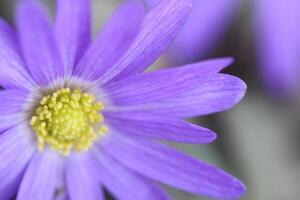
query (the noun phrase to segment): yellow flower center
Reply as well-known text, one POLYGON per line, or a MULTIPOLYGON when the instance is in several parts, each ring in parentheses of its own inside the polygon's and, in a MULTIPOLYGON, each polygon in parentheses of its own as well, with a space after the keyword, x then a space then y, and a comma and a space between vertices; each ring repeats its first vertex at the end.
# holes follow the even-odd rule
POLYGON ((31 125, 37 136, 39 150, 43 151, 46 145, 66 156, 69 155, 71 150, 73 149, 79 152, 84 151, 90 148, 95 140, 101 136, 106 134, 108 130, 107 127, 102 124, 103 120, 103 116, 100 112, 103 108, 103 104, 97 102, 95 97, 91 94, 85 93, 78 89, 74 90, 67 88, 63 88, 58 90, 50 95, 44 96, 41 100, 34 114, 31 119, 31 125))

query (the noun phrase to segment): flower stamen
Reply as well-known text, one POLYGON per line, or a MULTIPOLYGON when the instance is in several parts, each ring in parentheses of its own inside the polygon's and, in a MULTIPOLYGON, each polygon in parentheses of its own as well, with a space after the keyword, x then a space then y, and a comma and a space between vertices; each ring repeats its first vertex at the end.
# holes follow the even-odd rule
POLYGON ((31 125, 37 136, 38 146, 39 150, 42 152, 47 144, 53 149, 66 156, 69 155, 71 150, 73 149, 79 152, 84 151, 90 148, 95 140, 107 133, 108 129, 103 123, 104 117, 100 112, 104 107, 101 102, 97 102, 95 96, 88 93, 83 92, 79 89, 73 90, 69 88, 62 88, 53 93, 42 98, 34 114, 31 119, 31 125))

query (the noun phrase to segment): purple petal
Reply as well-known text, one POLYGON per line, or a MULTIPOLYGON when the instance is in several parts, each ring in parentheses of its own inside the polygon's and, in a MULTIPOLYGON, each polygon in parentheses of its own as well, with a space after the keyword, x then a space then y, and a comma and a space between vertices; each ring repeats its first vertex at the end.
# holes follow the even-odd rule
POLYGON ((190 90, 196 86, 206 81, 228 65, 232 63, 232 58, 223 58, 219 59, 214 59, 201 62, 180 67, 160 70, 155 72, 132 76, 128 78, 118 81, 114 81, 103 87, 105 91, 108 96, 107 98, 111 99, 112 103, 119 106, 122 105, 129 105, 144 104, 176 96, 186 91, 190 90))
POLYGON ((28 92, 21 90, 11 89, 13 90, 4 90, 0 91, 0 122, 1 120, 0 127, 0 133, 5 130, 13 126, 18 124, 22 121, 24 120, 22 116, 22 112, 24 112, 24 107, 27 97, 28 99, 29 94, 28 92))
POLYGON ((67 185, 68 193, 70 197, 70 200, 103 200, 104 198, 102 192, 102 190, 98 181, 98 180, 92 172, 93 166, 91 166, 89 161, 87 159, 89 158, 83 154, 75 154, 74 152, 74 154, 70 156, 67 160, 66 168, 65 170, 67 185))
POLYGON ((10 90, 1 90, 0 93, 0 116, 15 113, 19 113, 23 110, 26 100, 29 96, 29 92, 22 90, 12 89, 10 90))
POLYGON ((177 96, 172 97, 164 100, 151 103, 144 104, 142 103, 134 105, 117 107, 112 110, 125 111, 131 111, 148 112, 155 113, 167 116, 184 118, 193 117, 201 115, 205 115, 226 110, 230 108, 240 101, 244 95, 246 90, 246 86, 244 82, 238 78, 230 75, 222 74, 218 74, 206 82, 205 82, 196 86, 192 89, 185 92, 177 96))
POLYGON ((194 2, 195 3, 190 16, 186 23, 171 47, 170 46, 170 51, 171 61, 177 64, 182 64, 187 63, 194 62, 208 55, 212 49, 217 46, 221 38, 224 34, 230 27, 229 25, 232 21, 235 14, 238 9, 240 2, 239 0, 215 0, 203 1, 199 0, 194 2))
POLYGON ((55 42, 52 28, 49 21, 48 17, 43 8, 37 1, 33 0, 21 0, 18 6, 16 18, 16 22, 19 32, 19 36, 21 44, 23 56, 24 56, 28 69, 36 82, 41 85, 45 85, 50 83, 54 80, 64 75, 64 71, 58 51, 55 42))
POLYGON ((166 117, 156 114, 147 113, 141 112, 115 112, 111 113, 106 113, 105 118, 108 124, 110 124, 113 128, 118 130, 121 133, 130 135, 134 134, 140 136, 152 137, 153 138, 178 142, 191 143, 207 143, 211 142, 216 139, 216 134, 208 129, 197 126, 182 120, 176 119, 172 117, 166 117))
POLYGON ((185 22, 191 10, 193 0, 164 0, 157 6, 148 13, 145 19, 140 31, 135 40, 126 53, 109 71, 99 78, 98 83, 105 83, 113 78, 117 79, 142 72, 154 62, 167 48, 173 40, 182 26, 185 22))
POLYGON ((0 194, 1 200, 8 200, 12 198, 16 193, 19 187, 23 173, 26 167, 26 165, 29 161, 33 153, 34 149, 34 143, 32 143, 32 139, 30 130, 25 124, 21 124, 10 129, 4 133, 0 135, 0 156, 1 160, 0 165, 0 194))
POLYGON ((127 169, 113 159, 108 156, 99 150, 95 150, 94 155, 94 160, 96 161, 95 165, 100 176, 101 180, 105 186, 117 199, 124 200, 169 200, 168 196, 158 187, 153 183, 152 183, 147 179, 127 169))
POLYGON ((26 171, 23 179, 18 193, 17 200, 53 200, 55 193, 58 188, 62 178, 62 157, 57 153, 51 150, 47 149, 46 151, 42 152, 36 152, 28 167, 26 171))
POLYGON ((245 190, 245 187, 242 182, 223 171, 201 161, 198 161, 190 157, 165 146, 156 144, 146 140, 131 138, 122 136, 115 134, 108 139, 103 147, 105 150, 116 159, 127 167, 146 176, 179 189, 186 190, 184 191, 215 198, 226 198, 230 199, 237 198, 244 194, 245 190))
POLYGON ((57 0, 57 15, 55 27, 55 33, 60 53, 64 67, 66 70, 67 75, 71 75, 73 69, 89 45, 91 40, 91 0, 57 0))
POLYGON ((299 42, 300 34, 299 23, 300 15, 299 11, 300 7, 300 2, 297 0, 289 0, 285 1, 275 0, 254 0, 254 6, 255 26, 258 38, 257 39, 258 53, 260 60, 261 73, 263 80, 268 88, 275 94, 280 95, 289 95, 296 94, 297 90, 299 87, 299 76, 300 72, 299 67, 300 62, 299 59, 299 42))
POLYGON ((137 1, 126 1, 115 13, 107 23, 103 31, 101 31, 95 42, 91 46, 81 60, 75 70, 75 74, 89 80, 95 80, 114 65, 126 51, 133 40, 137 34, 143 19, 144 15, 144 9, 142 5, 137 1))
POLYGON ((19 48, 17 44, 16 36, 14 31, 4 20, 0 18, 0 85, 5 88, 25 88, 30 89, 34 86, 34 82, 32 78, 29 74, 24 67, 24 64, 19 54, 19 48))

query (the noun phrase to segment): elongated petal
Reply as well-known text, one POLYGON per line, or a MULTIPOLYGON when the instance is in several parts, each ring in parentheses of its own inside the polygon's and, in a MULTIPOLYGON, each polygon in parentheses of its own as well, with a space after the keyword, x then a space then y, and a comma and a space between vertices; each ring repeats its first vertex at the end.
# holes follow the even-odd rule
POLYGON ((145 19, 140 31, 135 40, 126 53, 112 68, 99 79, 99 83, 105 83, 113 78, 117 79, 123 77, 139 73, 143 71, 148 67, 164 52, 173 40, 182 26, 185 22, 191 10, 192 6, 193 0, 164 0, 157 6, 148 13, 145 19))
POLYGON ((133 111, 148 112, 155 113, 167 116, 185 118, 192 117, 209 114, 226 110, 230 108, 240 101, 244 95, 246 90, 246 86, 244 82, 238 78, 230 75, 218 74, 206 82, 198 85, 194 88, 180 95, 168 98, 164 100, 146 104, 139 104, 130 106, 126 106, 118 107, 118 111, 133 111))
POLYGON ((14 31, 4 20, 0 18, 0 85, 5 88, 25 88, 30 89, 34 86, 34 82, 32 78, 27 71, 19 53, 19 47, 16 40, 16 35, 14 31))
POLYGON ((146 179, 135 173, 127 169, 113 159, 100 151, 102 150, 96 150, 93 161, 94 159, 96 162, 95 166, 97 167, 101 180, 105 186, 117 199, 124 200, 169 200, 166 194, 154 184, 150 182, 146 179))
POLYGON ((107 23, 103 30, 100 33, 95 42, 93 43, 79 63, 75 70, 75 74, 82 77, 82 78, 94 80, 100 76, 114 65, 126 51, 133 40, 137 34, 143 19, 144 15, 144 10, 142 5, 137 1, 126 1, 115 13, 107 23))
POLYGON ((19 32, 19 36, 21 44, 23 55, 26 61, 27 67, 34 79, 38 84, 45 85, 58 78, 64 76, 64 71, 58 51, 55 42, 52 28, 46 13, 42 6, 35 0, 21 0, 18 6, 16 18, 16 22, 19 32))
POLYGON ((241 1, 237 0, 215 0, 203 1, 199 0, 195 2, 189 18, 170 48, 169 54, 171 62, 178 64, 182 64, 196 61, 205 57, 217 46, 220 40, 224 35, 226 31, 230 29, 230 24, 233 20, 234 16, 237 12, 241 1))
POLYGON ((70 156, 67 160, 66 168, 65 170, 67 185, 68 193, 70 197, 70 200, 103 200, 104 198, 102 192, 102 188, 100 187, 100 183, 97 178, 92 172, 93 172, 93 166, 91 166, 89 161, 87 160, 88 158, 84 155, 86 154, 79 155, 75 154, 70 156))
POLYGON ((127 137, 114 135, 110 139, 104 146, 105 150, 126 166, 131 169, 137 172, 161 182, 186 191, 197 194, 217 198, 231 199, 240 197, 245 191, 244 185, 237 179, 228 174, 223 171, 205 163, 192 158, 165 146, 153 143, 148 140, 139 140, 127 137))
POLYGON ((152 137, 153 138, 178 142, 193 143, 207 143, 211 142, 216 138, 216 134, 208 129, 197 126, 182 120, 176 119, 172 117, 166 117, 156 114, 147 113, 141 112, 115 112, 113 113, 107 113, 105 116, 106 120, 112 127, 116 129, 121 133, 130 135, 134 134, 140 136, 152 137))
POLYGON ((299 57, 299 50, 300 46, 299 41, 300 36, 299 21, 300 15, 299 11, 300 7, 300 2, 297 0, 289 0, 285 1, 275 0, 253 0, 254 8, 255 29, 257 34, 257 39, 258 55, 260 59, 261 75, 266 85, 274 94, 283 96, 296 94, 299 83, 300 74, 299 65, 300 64, 299 57))
POLYGON ((23 179, 17 196, 17 200, 42 200, 40 199, 47 200, 53 200, 55 193, 59 186, 61 182, 62 174, 62 163, 61 156, 57 153, 51 150, 47 150, 42 153, 37 151, 34 156, 27 169, 23 179))
POLYGON ((64 67, 66 71, 67 75, 71 75, 73 69, 89 45, 91 40, 91 0, 57 0, 57 16, 55 28, 55 33, 60 53, 64 67))
POLYGON ((0 127, 0 133, 5 130, 13 126, 18 124, 22 121, 24 120, 22 116, 22 113, 24 110, 25 103, 29 95, 29 93, 25 91, 21 90, 11 89, 13 90, 4 90, 0 91, 0 122, 1 120, 0 127))
POLYGON ((0 91, 0 115, 6 115, 14 113, 19 113, 23 111, 25 102, 29 96, 29 92, 22 90, 13 89, 9 90, 4 90, 0 91))
POLYGON ((192 89, 196 87, 209 79, 232 62, 231 58, 222 58, 220 59, 214 59, 206 61, 175 68, 159 70, 152 73, 148 73, 134 76, 118 81, 114 81, 104 87, 109 99, 116 105, 129 105, 144 104, 157 101, 176 96, 184 92, 192 89))
POLYGON ((11 199, 16 193, 19 187, 23 173, 26 167, 26 165, 29 161, 33 153, 34 149, 34 144, 32 141, 31 133, 29 127, 26 127, 26 124, 22 124, 17 126, 10 129, 4 133, 0 135, 0 156, 1 160, 0 165, 0 196, 1 200, 7 200, 11 199))

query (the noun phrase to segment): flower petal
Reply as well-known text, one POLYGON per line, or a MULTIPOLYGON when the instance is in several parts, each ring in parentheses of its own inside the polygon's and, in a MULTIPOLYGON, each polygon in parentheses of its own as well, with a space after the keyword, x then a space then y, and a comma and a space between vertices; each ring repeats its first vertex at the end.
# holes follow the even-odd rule
POLYGON ((71 200, 103 200, 104 198, 101 187, 100 188, 100 183, 93 173, 93 166, 91 166, 87 156, 84 156, 87 154, 72 154, 67 160, 66 168, 65 170, 67 185, 68 192, 70 199, 71 200))
POLYGON ((73 69, 89 45, 91 40, 91 0, 57 0, 57 15, 55 27, 55 33, 60 53, 64 67, 66 70, 67 75, 71 75, 73 69))
POLYGON ((0 188, 1 200, 7 200, 12 198, 16 193, 19 187, 24 170, 32 155, 35 148, 33 142, 32 144, 32 140, 30 129, 25 124, 21 124, 8 130, 0 135, 0 156, 1 160, 0 165, 0 188))
POLYGON ((211 142, 216 139, 216 134, 210 130, 192 124, 172 117, 167 117, 156 114, 147 113, 141 112, 114 112, 112 113, 107 113, 105 116, 107 123, 115 129, 116 129, 121 133, 130 135, 134 134, 140 136, 152 137, 153 138, 178 142, 191 143, 207 143, 211 142))
POLYGON ((32 78, 25 68, 23 62, 19 53, 19 48, 17 42, 16 35, 14 31, 4 20, 0 18, 0 85, 5 88, 25 88, 30 89, 34 86, 34 82, 32 78))
POLYGON ((133 111, 148 112, 155 113, 167 116, 185 118, 192 117, 209 114, 226 110, 230 108, 240 101, 244 95, 246 90, 246 85, 243 81, 236 77, 230 75, 222 74, 217 74, 217 75, 205 82, 194 87, 196 88, 187 91, 177 96, 171 97, 164 100, 151 103, 142 104, 142 101, 140 104, 118 107, 118 111, 133 111))
POLYGON ((11 127, 20 123, 23 119, 21 115, 24 110, 24 105, 29 95, 28 91, 13 89, 11 90, 4 90, 0 91, 0 122, 1 120, 0 127, 0 133, 5 130, 11 127))
POLYGON ((145 178, 127 169, 110 157, 103 153, 99 149, 94 151, 94 155, 93 157, 96 162, 95 165, 98 169, 97 171, 101 178, 101 180, 105 186, 117 199, 124 200, 169 200, 168 196, 158 187, 145 178))
POLYGON ((50 83, 54 80, 64 75, 64 71, 58 51, 55 42, 52 28, 49 21, 48 17, 43 8, 36 0, 21 0, 18 6, 16 18, 16 22, 19 32, 19 36, 21 44, 23 55, 27 64, 27 68, 30 72, 36 82, 41 85, 45 85, 50 83))
POLYGON ((17 196, 17 200, 42 200, 40 199, 47 200, 53 200, 56 190, 60 187, 62 176, 62 157, 57 153, 51 150, 47 149, 46 151, 42 152, 36 152, 28 167, 26 171, 23 179, 17 196))
POLYGON ((299 56, 299 49, 300 47, 298 42, 300 33, 299 24, 300 12, 299 14, 300 4, 299 0, 289 0, 285 1, 277 0, 256 0, 252 1, 254 5, 255 29, 258 37, 257 39, 258 55, 260 59, 261 75, 266 85, 274 94, 284 96, 295 95, 299 88, 299 77, 300 72, 299 67, 300 63, 299 56))
POLYGON ((198 161, 190 157, 165 146, 153 143, 148 140, 144 140, 122 136, 115 134, 109 138, 103 146, 104 150, 127 167, 137 172, 161 182, 182 190, 197 194, 215 198, 225 198, 230 199, 237 198, 244 194, 245 190, 245 187, 242 182, 223 171, 201 161, 198 161))
POLYGON ((105 97, 111 100, 113 104, 120 106, 121 105, 129 105, 144 104, 176 96, 206 81, 228 65, 232 63, 232 58, 221 58, 219 59, 213 59, 180 67, 160 70, 150 73, 132 76, 128 78, 117 81, 113 81, 103 87, 108 97, 105 97))
POLYGON ((13 89, 9 90, 1 90, 0 93, 0 116, 2 115, 6 115, 14 113, 18 113, 22 112, 25 103, 27 98, 29 97, 29 92, 22 90, 13 89))
POLYGON ((164 52, 173 40, 185 22, 191 10, 192 6, 193 0, 164 0, 148 13, 146 17, 139 33, 134 41, 128 50, 120 60, 108 71, 101 77, 97 81, 102 84, 107 82, 113 78, 117 79, 123 77, 139 73, 143 71, 148 67, 164 52))
POLYGON ((126 51, 133 40, 137 34, 143 19, 144 15, 144 10, 142 5, 137 1, 126 1, 115 13, 107 23, 103 30, 100 33, 96 40, 90 47, 79 63, 75 70, 75 74, 89 80, 95 80, 114 65, 126 51))

